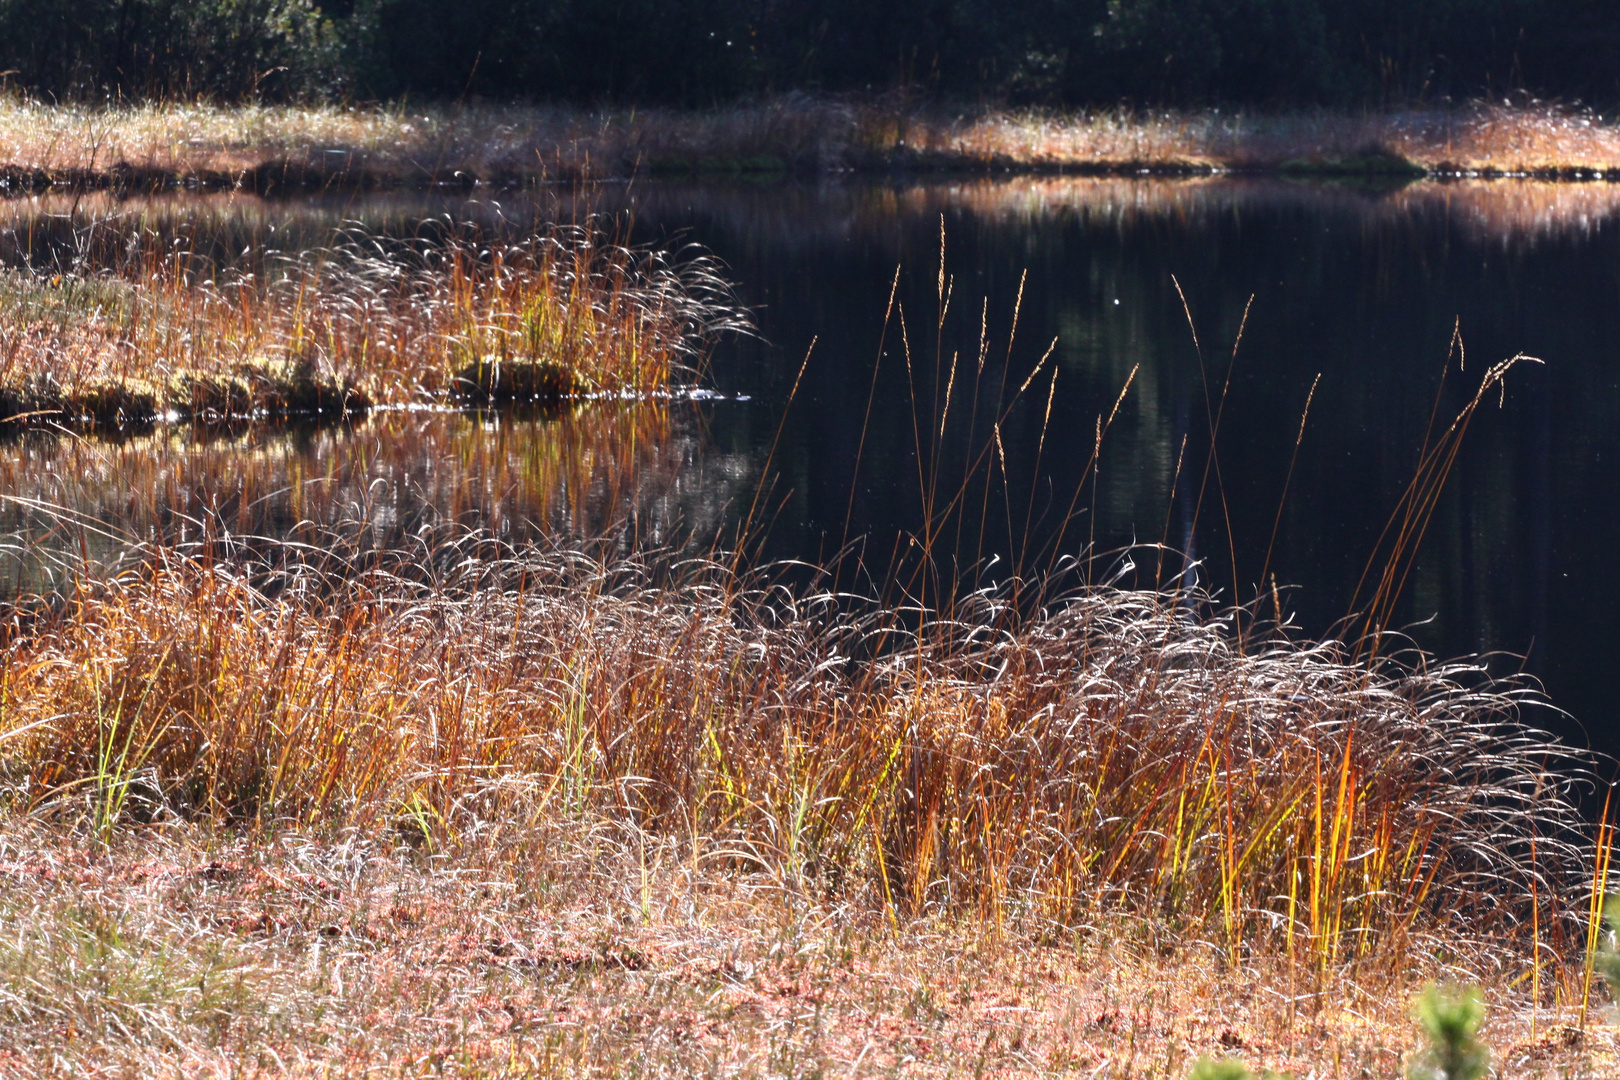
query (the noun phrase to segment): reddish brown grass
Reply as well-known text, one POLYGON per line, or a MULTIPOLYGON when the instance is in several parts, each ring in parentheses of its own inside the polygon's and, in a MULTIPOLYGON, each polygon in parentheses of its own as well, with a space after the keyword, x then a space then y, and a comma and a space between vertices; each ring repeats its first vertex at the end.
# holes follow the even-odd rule
POLYGON ((9 417, 112 423, 147 422, 166 413, 221 419, 288 414, 343 414, 371 406, 497 395, 530 397, 647 396, 693 381, 704 345, 719 329, 746 328, 746 317, 729 303, 729 289, 702 258, 673 261, 657 253, 618 246, 590 227, 547 227, 522 239, 500 243, 472 226, 432 228, 417 241, 392 241, 353 231, 334 245, 282 257, 271 251, 242 266, 218 268, 188 251, 165 253, 138 229, 103 228, 92 222, 66 264, 0 273, 0 411, 9 417), (134 249, 105 253, 109 231, 134 249), (531 388, 522 377, 530 371, 544 374, 531 388))
POLYGON ((186 816, 242 822, 344 823, 368 835, 408 818, 434 844, 494 820, 535 822, 584 814, 622 817, 808 894, 850 899, 904 921, 932 913, 1072 926, 1121 910, 1221 943, 1234 959, 1256 950, 1327 970, 1346 963, 1397 968, 1426 942, 1495 940, 1479 962, 1517 966, 1536 944, 1572 956, 1583 938, 1581 818, 1563 798, 1568 752, 1514 725, 1512 694, 1466 688, 1464 670, 1356 664, 1334 646, 1236 645, 1220 623, 1191 618, 1168 597, 1094 589, 1059 597, 1027 617, 986 593, 928 617, 741 585, 715 569, 600 565, 578 555, 507 557, 478 538, 327 572, 285 565, 258 583, 230 565, 159 551, 149 569, 79 591, 62 605, 16 616, 0 669, 7 733, 0 754, 38 807, 87 805, 104 832, 142 800, 186 816))

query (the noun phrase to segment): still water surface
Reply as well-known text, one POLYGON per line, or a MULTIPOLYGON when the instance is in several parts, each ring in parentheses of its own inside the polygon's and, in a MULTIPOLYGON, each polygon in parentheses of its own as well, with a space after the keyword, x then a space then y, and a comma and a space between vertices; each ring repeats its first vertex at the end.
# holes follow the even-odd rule
MULTIPOLYGON (((616 213, 638 241, 699 243, 724 260, 761 334, 717 347, 705 381, 719 398, 665 409, 592 407, 559 417, 381 414, 351 428, 232 435, 159 432, 102 442, 29 435, 0 446, 0 482, 9 493, 50 502, 139 535, 170 535, 207 509, 246 531, 282 533, 357 517, 401 534, 442 515, 515 535, 592 531, 624 518, 654 543, 736 527, 762 488, 763 554, 816 561, 856 539, 875 565, 925 531, 927 492, 939 507, 964 490, 937 543, 961 565, 1038 569, 1054 557, 1162 541, 1192 556, 1202 586, 1251 601, 1266 562, 1300 631, 1320 635, 1348 613, 1365 565, 1413 472, 1431 415, 1455 416, 1491 363, 1522 352, 1546 362, 1520 365, 1475 420, 1427 531, 1395 620, 1440 655, 1504 652, 1496 667, 1533 672, 1574 719, 1536 718, 1611 751, 1620 749, 1620 704, 1613 691, 1620 591, 1611 564, 1620 533, 1620 186, 1500 182, 1373 189, 1276 181, 1022 178, 934 183, 644 184, 572 193, 451 198, 397 194, 268 202, 248 197, 0 204, 0 261, 38 260, 95 214, 204 238, 224 257, 246 246, 322 244, 345 219, 390 232, 437 213, 495 222, 616 213), (1467 349, 1441 384, 1454 331, 1467 349), (1213 457, 1208 436, 1223 387, 1228 388, 1213 457), (1320 377, 1295 461, 1302 406, 1320 377), (1095 434, 1120 400, 1093 467, 1095 434), (1051 357, 1018 399, 1012 399, 1051 346, 1051 357)), ((1185 569, 1138 552, 1136 582, 1185 569)), ((42 519, 13 504, 0 527, 37 531, 42 519)))

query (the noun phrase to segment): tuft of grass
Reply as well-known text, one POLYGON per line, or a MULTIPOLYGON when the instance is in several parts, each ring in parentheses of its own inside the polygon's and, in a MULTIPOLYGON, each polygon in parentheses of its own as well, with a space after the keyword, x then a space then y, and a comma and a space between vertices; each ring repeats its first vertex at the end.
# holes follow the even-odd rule
POLYGON ((1255 1080, 1253 1072, 1239 1060, 1232 1058, 1215 1058, 1203 1057, 1196 1061, 1187 1074, 1187 1080, 1255 1080))

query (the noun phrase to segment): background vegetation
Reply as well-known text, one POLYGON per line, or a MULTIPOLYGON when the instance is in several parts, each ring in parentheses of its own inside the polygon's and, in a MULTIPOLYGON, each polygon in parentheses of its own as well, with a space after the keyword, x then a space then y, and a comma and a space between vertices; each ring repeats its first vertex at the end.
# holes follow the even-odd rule
POLYGON ((252 0, 0 0, 0 68, 9 86, 48 96, 81 98, 204 95, 222 99, 327 97, 456 99, 469 96, 703 104, 770 92, 887 92, 1045 104, 1097 103, 1380 106, 1514 92, 1607 106, 1620 99, 1620 11, 1605 0, 904 0, 878 5, 848 0, 252 0))

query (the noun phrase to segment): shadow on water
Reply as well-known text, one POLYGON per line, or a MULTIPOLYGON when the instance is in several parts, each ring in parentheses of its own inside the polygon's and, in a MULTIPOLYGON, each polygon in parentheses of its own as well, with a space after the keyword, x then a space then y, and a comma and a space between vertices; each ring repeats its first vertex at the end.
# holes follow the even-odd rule
MULTIPOLYGON (((440 213, 517 229, 534 220, 621 214, 635 240, 701 243, 722 258, 758 318, 761 339, 724 342, 711 359, 707 381, 726 398, 674 411, 657 439, 605 406, 569 419, 479 422, 459 415, 388 413, 358 427, 210 442, 162 431, 120 445, 34 437, 0 447, 0 480, 7 492, 56 501, 145 537, 180 528, 206 508, 223 508, 239 530, 275 533, 350 516, 404 531, 432 512, 505 530, 583 530, 634 516, 643 537, 667 540, 677 521, 699 535, 737 527, 774 445, 764 556, 820 560, 853 536, 879 561, 923 531, 922 472, 971 481, 957 556, 964 563, 1056 547, 1060 555, 1161 540, 1200 559, 1203 584, 1247 602, 1257 594, 1274 521, 1278 538, 1268 566, 1301 633, 1322 634, 1346 614, 1367 558, 1413 472, 1431 413, 1456 414, 1489 364, 1520 352, 1546 360, 1510 372, 1504 397, 1479 413, 1436 510, 1393 622, 1442 655, 1504 650, 1503 669, 1525 665, 1603 749, 1620 749, 1620 716, 1606 682, 1620 588, 1603 568, 1620 539, 1615 463, 1620 449, 1620 185, 1494 181, 1423 182, 1386 188, 1217 177, 1191 180, 1029 177, 921 183, 637 183, 556 192, 455 195, 396 193, 270 201, 252 196, 36 199, 0 204, 0 262, 12 265, 85 248, 89 221, 111 254, 123 229, 146 229, 202 248, 224 263, 249 250, 323 245, 346 220, 402 234, 440 213), (1005 416, 990 483, 979 454, 1004 387, 1019 385, 1055 338, 1044 380, 1005 416), (920 463, 914 422, 942 400, 953 356, 974 375, 953 388, 952 418, 920 463), (1135 371, 1073 525, 1057 532, 1091 454, 1097 422, 1135 371), (1205 391, 1231 381, 1214 471, 1195 522, 1210 434, 1205 391), (1280 521, 1277 508, 1307 392, 1321 378, 1280 521), (1440 389, 1447 348, 1459 329, 1468 359, 1440 389), (899 268, 896 303, 907 327, 883 337, 885 305, 899 268), (951 311, 937 325, 941 222, 951 311), (1196 350, 1172 276, 1184 290, 1202 350, 1196 350), (788 393, 813 338, 817 343, 790 409, 788 393)), ((14 507, 9 529, 41 524, 14 507)))

